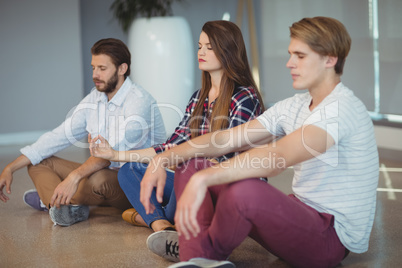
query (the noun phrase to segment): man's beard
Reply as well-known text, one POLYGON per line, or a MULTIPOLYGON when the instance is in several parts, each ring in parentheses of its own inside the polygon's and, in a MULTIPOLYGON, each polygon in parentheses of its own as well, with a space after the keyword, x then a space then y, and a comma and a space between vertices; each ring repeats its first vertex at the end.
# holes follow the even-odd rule
MULTIPOLYGON (((105 85, 104 89, 102 89, 98 87, 96 87, 98 91, 106 93, 110 93, 114 91, 116 88, 118 81, 118 77, 117 70, 112 77, 106 82, 105 83, 105 85)), ((94 78, 94 82, 104 82, 104 81, 99 80, 95 79, 94 78)))

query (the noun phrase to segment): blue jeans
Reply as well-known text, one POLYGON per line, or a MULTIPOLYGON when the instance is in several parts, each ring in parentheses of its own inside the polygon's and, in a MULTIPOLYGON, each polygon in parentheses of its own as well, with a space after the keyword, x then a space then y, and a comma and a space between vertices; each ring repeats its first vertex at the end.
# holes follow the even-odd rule
POLYGON ((156 196, 156 192, 154 189, 151 196, 151 202, 156 208, 154 212, 146 215, 144 207, 140 201, 140 184, 147 168, 148 164, 134 162, 130 162, 123 165, 118 172, 118 179, 120 186, 124 192, 131 204, 137 211, 148 225, 149 226, 156 220, 167 220, 172 224, 174 224, 174 216, 176 208, 176 199, 173 187, 174 183, 174 172, 167 171, 167 175, 162 204, 157 201, 156 196))

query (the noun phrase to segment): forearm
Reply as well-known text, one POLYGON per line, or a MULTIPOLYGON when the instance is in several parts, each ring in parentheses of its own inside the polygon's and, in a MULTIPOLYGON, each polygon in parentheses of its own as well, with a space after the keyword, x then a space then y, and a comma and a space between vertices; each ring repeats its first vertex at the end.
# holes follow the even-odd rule
POLYGON ((113 161, 118 162, 136 162, 149 163, 149 162, 156 154, 155 150, 152 147, 144 149, 127 151, 114 151, 113 157, 109 160, 113 161))
POLYGON ((110 165, 110 161, 103 159, 91 156, 80 166, 69 174, 70 177, 78 182, 82 179, 89 176, 90 175, 97 171, 109 166, 110 165))
POLYGON ((326 131, 314 126, 307 126, 306 128, 297 130, 276 142, 263 146, 251 149, 226 161, 219 164, 208 169, 203 170, 197 173, 197 176, 201 178, 208 187, 214 185, 225 184, 248 178, 259 177, 272 177, 279 174, 288 167, 306 161, 323 153, 335 143, 332 137, 328 136, 326 131))
POLYGON ((252 148, 271 142, 275 137, 266 130, 262 126, 257 120, 254 120, 231 129, 222 130, 203 135, 184 143, 160 154, 153 159, 158 162, 154 164, 161 164, 165 167, 176 165, 196 157, 204 157, 208 158, 217 157, 233 152, 243 151, 252 148))
POLYGON ((207 187, 215 185, 225 184, 249 178, 272 177, 279 174, 288 167, 285 158, 276 152, 275 148, 270 145, 256 148, 249 150, 226 161, 201 171, 196 174, 197 179, 202 179, 207 187))
POLYGON ((13 173, 18 170, 31 164, 31 161, 23 154, 18 157, 12 162, 8 164, 5 168, 6 169, 7 169, 12 173, 13 173))
MULTIPOLYGON (((175 166, 188 160, 195 157, 212 157, 219 154, 219 152, 227 148, 219 148, 215 149, 214 146, 209 146, 211 134, 205 134, 187 142, 181 144, 155 156, 152 160, 153 165, 162 167, 166 168, 171 166, 175 166)), ((220 155, 225 154, 224 152, 220 155)))

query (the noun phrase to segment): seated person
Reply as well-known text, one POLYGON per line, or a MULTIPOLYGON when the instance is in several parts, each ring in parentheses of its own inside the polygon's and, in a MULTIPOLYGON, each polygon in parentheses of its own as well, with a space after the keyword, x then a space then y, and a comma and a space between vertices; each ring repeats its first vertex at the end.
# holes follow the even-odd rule
MULTIPOLYGON (((165 172, 167 180, 164 186, 164 195, 160 200, 156 200, 156 193, 152 191, 152 202, 156 209, 153 214, 147 215, 140 201, 140 184, 148 163, 155 155, 171 147, 214 130, 231 128, 246 122, 260 115, 264 110, 263 102, 251 74, 248 62, 244 41, 240 30, 234 23, 226 21, 209 21, 204 24, 200 36, 198 46, 198 57, 199 67, 202 72, 202 88, 193 94, 186 108, 184 117, 169 139, 163 144, 158 144, 148 149, 123 152, 118 152, 111 149, 102 137, 95 137, 92 142, 91 153, 94 156, 116 161, 132 161, 123 166, 119 172, 118 177, 120 185, 134 208, 123 213, 123 217, 126 221, 138 226, 148 226, 155 231, 174 228, 174 217, 176 202, 173 187, 174 172, 165 172)), ((233 156, 233 154, 222 154, 215 159, 221 161, 233 156)))
POLYGON ((309 91, 278 102, 256 119, 232 129, 222 130, 199 137, 156 156, 147 169, 142 182, 141 197, 146 213, 153 213, 153 207, 150 199, 152 188, 156 187, 159 201, 164 190, 159 187, 165 182, 165 168, 178 162, 185 162, 176 169, 174 188, 178 199, 175 220, 177 232, 163 231, 151 235, 148 239, 148 246, 162 256, 166 254, 164 247, 172 244, 179 245, 180 262, 169 267, 235 267, 228 259, 232 252, 248 235, 269 251, 294 267, 336 267, 350 252, 361 253, 367 251, 376 208, 376 193, 379 171, 378 154, 372 121, 363 103, 341 81, 344 63, 350 49, 351 39, 343 24, 337 20, 325 17, 314 17, 301 19, 290 27, 289 59, 287 65, 293 80, 293 87, 298 90, 307 89, 309 91), (293 193, 289 196, 257 177, 274 177, 290 166, 294 166, 293 193), (217 165, 199 157, 209 158, 238 151, 244 152, 217 165))
POLYGON ((137 149, 146 148, 156 142, 162 142, 166 136, 163 121, 155 100, 147 91, 132 82, 129 77, 130 73, 131 55, 126 45, 118 39, 109 38, 100 40, 94 44, 91 50, 92 58, 93 80, 96 86, 74 109, 72 114, 59 126, 52 131, 45 133, 33 144, 21 149, 21 155, 5 167, 0 176, 0 200, 6 202, 10 198, 2 191, 5 186, 7 194, 12 193, 10 188, 13 177, 13 172, 26 166, 36 189, 27 191, 24 195, 24 201, 30 206, 38 210, 47 211, 54 223, 63 226, 67 226, 87 219, 89 215, 89 206, 108 205, 124 210, 132 207, 118 183, 117 174, 121 164, 91 156, 83 164, 70 161, 53 156, 58 152, 87 136, 100 134, 108 137, 113 147, 119 150, 137 149), (141 122, 132 118, 141 118, 141 122))

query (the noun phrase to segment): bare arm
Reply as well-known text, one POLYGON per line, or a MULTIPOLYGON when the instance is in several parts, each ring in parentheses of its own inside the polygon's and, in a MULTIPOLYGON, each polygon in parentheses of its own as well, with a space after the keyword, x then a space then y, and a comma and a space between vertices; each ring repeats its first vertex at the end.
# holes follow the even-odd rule
POLYGON ((205 157, 209 158, 216 157, 233 152, 242 151, 262 145, 273 141, 275 137, 265 129, 257 119, 251 121, 233 128, 209 133, 188 141, 158 155, 153 159, 152 164, 155 165, 162 165, 162 167, 166 167, 179 164, 195 157, 205 157))
POLYGON ((7 194, 11 194, 11 186, 13 178, 13 173, 18 170, 31 164, 30 160, 24 155, 20 155, 20 156, 6 166, 0 175, 0 200, 4 202, 8 202, 9 198, 3 191, 4 186, 6 186, 6 190, 7 194))
POLYGON ((106 139, 99 135, 92 139, 90 135, 89 136, 90 148, 90 152, 92 156, 101 158, 106 159, 111 161, 124 162, 139 162, 148 163, 156 154, 155 150, 152 147, 144 149, 137 150, 123 151, 116 151, 111 147, 106 139))
POLYGON ((165 183, 166 175, 164 169, 168 167, 177 165, 194 157, 215 157, 227 154, 231 152, 241 151, 271 142, 275 137, 265 129, 257 119, 251 121, 236 127, 203 135, 177 146, 154 157, 148 167, 141 184, 140 200, 144 206, 147 213, 153 212, 153 207, 149 201, 153 188, 156 187, 156 195, 159 202, 162 202, 163 191, 165 183))
POLYGON ((299 129, 283 138, 274 144, 271 144, 252 149, 222 163, 207 169, 201 170, 192 176, 178 202, 175 217, 176 226, 178 231, 188 239, 190 235, 197 236, 200 230, 196 217, 199 208, 204 199, 208 187, 216 185, 229 183, 252 177, 271 177, 277 175, 288 167, 315 157, 324 152, 334 144, 332 137, 324 130, 315 126, 308 126, 299 129))

